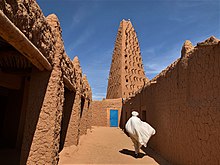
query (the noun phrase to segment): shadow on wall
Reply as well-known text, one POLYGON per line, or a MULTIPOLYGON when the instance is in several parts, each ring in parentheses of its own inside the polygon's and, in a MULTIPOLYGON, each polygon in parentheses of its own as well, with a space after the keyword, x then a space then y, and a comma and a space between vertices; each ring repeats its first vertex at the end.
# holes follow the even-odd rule
POLYGON ((21 165, 26 164, 27 160, 29 156, 32 143, 33 139, 36 129, 40 114, 44 99, 46 92, 46 91, 50 76, 51 73, 49 72, 43 72, 36 70, 35 69, 32 73, 30 83, 31 84, 29 89, 28 98, 28 103, 26 117, 25 124, 25 128, 23 138, 22 150, 21 152, 20 163, 21 165))
MULTIPOLYGON (((22 99, 25 97, 27 87, 25 81, 27 81, 27 77, 23 78, 22 77, 22 82, 19 89, 15 89, 7 87, 1 86, 0 84, 0 139, 0 164, 11 164, 9 165, 17 164, 19 161, 23 132, 23 128, 24 122, 19 121, 21 120, 25 117, 25 113, 23 110, 23 103, 24 103, 22 99)), ((15 81, 16 84, 19 84, 19 82, 15 81)))
POLYGON ((122 104, 121 115, 120 114, 121 117, 119 125, 120 128, 124 131, 125 124, 127 120, 126 117, 127 116, 123 114, 126 113, 127 113, 124 107, 124 104, 122 104))
POLYGON ((72 111, 73 103, 74 105, 75 97, 76 93, 74 91, 74 93, 69 90, 66 88, 64 88, 64 105, 62 118, 61 125, 60 139, 60 143, 59 152, 62 151, 62 150, 64 146, 67 132, 68 126, 70 119, 72 111))
MULTIPOLYGON (((0 133, 0 164, 11 165, 20 165, 26 164, 30 151, 37 124, 39 119, 41 109, 45 95, 50 75, 50 72, 43 72, 33 69, 31 74, 31 78, 29 78, 29 70, 27 74, 25 69, 21 74, 25 75, 21 84, 21 88, 17 89, 3 88, 2 86, 0 89, 0 95, 2 99, 0 102, 1 107, 1 111, 0 133)), ((13 69, 12 72, 6 73, 9 75, 13 75, 13 69)), ((16 84, 19 82, 15 81, 10 84, 16 84)))

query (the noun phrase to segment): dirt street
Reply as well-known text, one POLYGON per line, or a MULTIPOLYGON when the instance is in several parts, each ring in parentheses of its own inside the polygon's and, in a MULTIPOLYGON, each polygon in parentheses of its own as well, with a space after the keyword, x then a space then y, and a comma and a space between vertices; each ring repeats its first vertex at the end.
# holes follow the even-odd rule
POLYGON ((136 164, 155 165, 162 164, 166 164, 159 157, 155 155, 150 151, 146 154, 142 149, 139 158, 134 158, 134 151, 133 144, 129 137, 126 136, 120 128, 110 127, 92 127, 92 130, 88 131, 87 135, 83 135, 80 139, 80 142, 78 146, 65 147, 60 154, 60 158, 59 165, 76 164, 136 164))

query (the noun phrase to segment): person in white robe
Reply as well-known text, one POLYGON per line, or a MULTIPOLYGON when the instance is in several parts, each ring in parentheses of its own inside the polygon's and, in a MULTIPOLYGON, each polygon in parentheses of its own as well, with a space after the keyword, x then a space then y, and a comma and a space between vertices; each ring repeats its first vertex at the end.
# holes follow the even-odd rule
POLYGON ((140 121, 142 120, 138 117, 139 113, 135 111, 132 111, 132 116, 127 122, 125 126, 125 128, 129 135, 131 139, 134 144, 135 153, 135 157, 138 157, 139 152, 142 145, 146 147, 149 140, 151 136, 155 134, 156 132, 154 128, 147 123, 142 121, 140 121))

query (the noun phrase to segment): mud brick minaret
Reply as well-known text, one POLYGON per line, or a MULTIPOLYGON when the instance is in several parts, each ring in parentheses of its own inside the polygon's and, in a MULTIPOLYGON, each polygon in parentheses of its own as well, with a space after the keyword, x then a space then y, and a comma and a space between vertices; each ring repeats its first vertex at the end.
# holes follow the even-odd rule
POLYGON ((137 91, 141 88, 142 88, 146 81, 148 81, 148 80, 145 75, 141 56, 140 49, 136 33, 130 21, 122 20, 119 27, 115 43, 112 59, 111 67, 109 75, 108 83, 107 94, 106 98, 109 99, 122 98, 126 98, 130 97, 137 91))

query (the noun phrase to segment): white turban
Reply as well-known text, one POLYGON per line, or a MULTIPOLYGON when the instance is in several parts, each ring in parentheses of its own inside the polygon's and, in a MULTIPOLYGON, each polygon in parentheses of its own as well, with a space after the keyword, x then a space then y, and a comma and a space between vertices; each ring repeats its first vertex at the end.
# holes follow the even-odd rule
POLYGON ((138 112, 134 111, 132 111, 132 116, 138 116, 140 114, 138 112))

